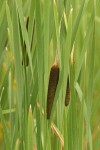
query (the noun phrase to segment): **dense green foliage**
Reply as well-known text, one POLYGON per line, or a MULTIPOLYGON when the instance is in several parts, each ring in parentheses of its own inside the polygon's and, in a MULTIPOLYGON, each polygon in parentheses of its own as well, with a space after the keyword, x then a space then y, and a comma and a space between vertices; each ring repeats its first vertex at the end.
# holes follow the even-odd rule
POLYGON ((5 150, 5 149, 10 150, 58 150, 62 149, 69 150, 100 150, 100 122, 99 118, 100 100, 100 45, 100 0, 81 0, 83 1, 75 0, 0 0, 0 149, 5 150), (60 73, 59 74, 59 78, 52 109, 50 119, 47 119, 46 108, 50 68, 54 64, 56 53, 58 53, 60 73), (70 87, 71 97, 69 105, 65 108, 65 101, 67 81, 68 75, 70 79, 70 87))

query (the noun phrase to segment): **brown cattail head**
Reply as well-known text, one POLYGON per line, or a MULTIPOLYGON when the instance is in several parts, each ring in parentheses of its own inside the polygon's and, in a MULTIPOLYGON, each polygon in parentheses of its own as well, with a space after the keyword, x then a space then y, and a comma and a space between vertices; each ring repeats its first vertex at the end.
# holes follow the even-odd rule
POLYGON ((59 67, 58 62, 55 62, 53 66, 51 68, 49 80, 48 90, 47 101, 47 119, 50 119, 50 116, 53 103, 55 95, 58 82, 59 78, 59 67))
POLYGON ((68 105, 70 101, 70 88, 69 77, 68 75, 67 82, 66 94, 65 101, 65 106, 69 106, 68 105))

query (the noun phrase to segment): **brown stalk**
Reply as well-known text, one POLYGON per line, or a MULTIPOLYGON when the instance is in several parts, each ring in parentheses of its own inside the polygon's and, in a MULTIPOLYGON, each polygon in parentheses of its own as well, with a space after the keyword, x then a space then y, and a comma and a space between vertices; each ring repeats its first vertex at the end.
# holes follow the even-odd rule
POLYGON ((65 106, 69 106, 68 105, 70 101, 70 88, 69 77, 68 75, 67 82, 66 94, 65 101, 65 106))

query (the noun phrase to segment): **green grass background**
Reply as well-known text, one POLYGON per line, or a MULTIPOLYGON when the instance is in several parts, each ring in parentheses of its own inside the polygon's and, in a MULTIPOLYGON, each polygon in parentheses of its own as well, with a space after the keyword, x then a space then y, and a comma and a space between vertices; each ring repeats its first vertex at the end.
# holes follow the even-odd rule
POLYGON ((100 85, 100 41, 100 0, 81 0, 83 1, 75 0, 0 0, 0 149, 14 150, 59 150, 63 149, 68 150, 100 150, 100 85), (50 69, 54 62, 56 54, 58 52, 60 72, 59 78, 51 114, 50 120, 46 120, 46 109, 48 85, 50 69), (70 103, 66 108, 64 104, 65 99, 67 80, 68 74, 70 77, 71 98, 70 103), (74 50, 74 62, 71 64, 70 58, 72 50, 74 50), (28 29, 26 29, 26 23, 29 16, 29 20, 28 29))

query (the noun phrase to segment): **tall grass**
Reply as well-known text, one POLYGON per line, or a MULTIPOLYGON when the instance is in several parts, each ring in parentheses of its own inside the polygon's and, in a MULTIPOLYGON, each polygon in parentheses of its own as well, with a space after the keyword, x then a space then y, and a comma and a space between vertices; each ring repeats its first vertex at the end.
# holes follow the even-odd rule
POLYGON ((99 59, 100 55, 99 51, 100 47, 99 37, 100 39, 100 13, 99 9, 100 5, 100 0, 70 0, 17 0, 13 1, 1 0, 0 3, 0 77, 1 75, 0 82, 0 149, 5 150, 5 149, 12 150, 43 150, 58 150, 62 149, 69 150, 100 150, 100 119, 99 121, 100 96, 99 92, 100 88, 99 82, 100 70, 99 65, 100 61, 99 59), (50 70, 55 61, 56 55, 58 55, 60 72, 59 73, 59 78, 50 115, 50 119, 47 119, 47 100, 50 70), (70 101, 68 107, 65 106, 65 102, 67 83, 68 76, 69 76, 70 86, 70 101))

